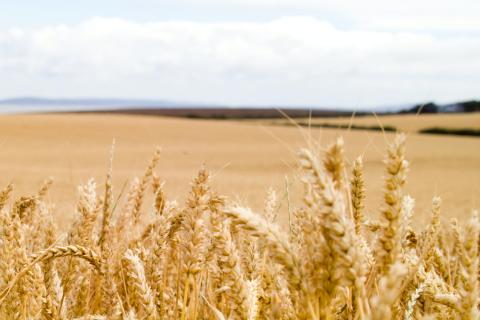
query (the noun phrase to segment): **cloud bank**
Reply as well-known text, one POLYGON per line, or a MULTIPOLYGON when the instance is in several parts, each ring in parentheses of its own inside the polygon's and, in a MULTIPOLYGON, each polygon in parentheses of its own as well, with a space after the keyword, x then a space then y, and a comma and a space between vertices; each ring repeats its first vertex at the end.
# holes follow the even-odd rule
POLYGON ((54 96, 103 96, 157 98, 219 103, 263 105, 267 104, 331 106, 370 106, 422 101, 433 99, 442 102, 479 97, 478 86, 480 79, 480 43, 475 35, 440 36, 416 30, 396 31, 378 31, 368 28, 341 30, 329 23, 315 18, 302 16, 281 18, 266 22, 198 22, 178 21, 143 23, 113 18, 93 18, 77 25, 61 25, 32 29, 16 29, 0 30, 0 83, 4 96, 32 94, 54 96))

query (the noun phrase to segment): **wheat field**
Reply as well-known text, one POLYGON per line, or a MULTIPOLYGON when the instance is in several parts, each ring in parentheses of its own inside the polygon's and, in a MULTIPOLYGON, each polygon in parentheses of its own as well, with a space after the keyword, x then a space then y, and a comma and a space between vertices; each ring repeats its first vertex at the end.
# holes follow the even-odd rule
POLYGON ((2 152, 1 165, 3 186, 0 197, 0 319, 479 319, 479 217, 475 210, 478 192, 478 143, 476 139, 322 130, 303 131, 295 128, 262 127, 255 124, 116 116, 33 115, 1 117, 2 152), (55 181, 44 177, 49 170, 55 181))
MULTIPOLYGON (((162 148, 162 155, 158 165, 158 171, 168 188, 168 195, 180 202, 184 201, 190 180, 203 165, 212 173, 212 185, 223 194, 257 210, 262 208, 268 189, 273 186, 281 198, 280 221, 285 222, 287 184, 290 197, 298 201, 301 197, 301 183, 298 175, 296 154, 299 148, 306 146, 309 138, 326 143, 342 136, 345 141, 347 161, 350 165, 359 154, 364 156, 367 187, 366 210, 375 215, 382 200, 381 194, 383 186, 383 157, 386 139, 381 133, 368 131, 351 131, 315 128, 310 131, 293 127, 268 126, 254 122, 231 122, 134 116, 94 115, 67 115, 32 115, 0 116, 0 186, 13 182, 18 195, 34 193, 46 178, 52 177, 55 181, 49 193, 49 200, 56 204, 55 214, 62 220, 70 222, 75 205, 77 185, 84 183, 92 177, 99 181, 103 179, 108 166, 109 152, 112 140, 116 139, 114 184, 120 189, 135 176, 141 176, 145 160, 158 145, 162 148)), ((405 191, 416 198, 417 218, 426 223, 432 197, 438 194, 444 201, 444 214, 446 218, 457 217, 462 219, 469 216, 471 208, 478 207, 478 195, 480 188, 480 140, 476 138, 409 134, 407 155, 411 163, 411 170, 405 191)), ((394 135, 386 134, 388 140, 394 135)))

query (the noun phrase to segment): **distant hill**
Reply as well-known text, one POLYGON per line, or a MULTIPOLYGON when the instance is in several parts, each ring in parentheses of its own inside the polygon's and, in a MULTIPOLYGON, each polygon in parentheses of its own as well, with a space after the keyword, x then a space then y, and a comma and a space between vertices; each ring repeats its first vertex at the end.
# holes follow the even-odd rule
MULTIPOLYGON (((291 108, 277 107, 259 107, 255 108, 251 107, 236 107, 232 108, 224 107, 210 107, 208 108, 196 107, 194 108, 180 108, 130 109, 126 109, 95 111, 99 113, 112 113, 149 115, 178 117, 187 118, 210 119, 266 119, 285 118, 286 115, 291 118, 326 117, 332 117, 349 116, 354 112, 351 110, 320 109, 291 108)), ((365 112, 357 112, 356 115, 365 115, 365 112)))
MULTIPOLYGON (((229 119, 266 118, 283 118, 285 114, 293 118, 324 117, 348 116, 352 114, 354 109, 342 109, 331 107, 327 108, 321 107, 314 108, 279 106, 224 106, 177 102, 164 100, 132 99, 109 99, 89 98, 67 99, 54 99, 34 97, 21 97, 10 99, 0 100, 0 113, 50 112, 97 112, 120 113, 199 118, 229 119)), ((474 100, 441 105, 432 102, 408 106, 396 106, 359 110, 355 111, 357 116, 369 114, 374 111, 379 114, 443 113, 480 112, 480 101, 474 100)))
POLYGON ((341 110, 334 108, 318 108, 263 106, 224 106, 176 102, 161 100, 109 99, 53 99, 33 97, 22 97, 12 99, 0 100, 0 112, 65 112, 86 112, 136 114, 194 118, 217 119, 241 119, 264 118, 282 118, 285 114, 293 118, 318 117, 345 116, 351 115, 354 110, 341 110))
POLYGON ((56 99, 33 97, 20 97, 10 99, 0 100, 0 106, 6 105, 9 106, 54 106, 71 107, 82 106, 89 107, 93 106, 98 107, 163 107, 186 106, 195 106, 191 103, 184 103, 162 100, 132 99, 103 99, 89 98, 67 99, 56 99))
POLYGON ((411 108, 401 110, 399 113, 459 113, 480 112, 480 101, 472 100, 471 101, 467 101, 449 104, 439 105, 432 102, 421 104, 416 105, 411 108))

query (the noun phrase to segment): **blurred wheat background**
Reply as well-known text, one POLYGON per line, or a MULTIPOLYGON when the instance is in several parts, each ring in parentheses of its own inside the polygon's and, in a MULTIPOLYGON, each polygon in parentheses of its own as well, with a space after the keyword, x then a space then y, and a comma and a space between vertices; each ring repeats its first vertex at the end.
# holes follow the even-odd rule
MULTIPOLYGON (((357 156, 363 155, 367 188, 366 210, 374 215, 382 201, 383 175, 383 157, 385 142, 395 134, 358 130, 338 130, 326 128, 302 128, 271 125, 271 121, 223 121, 112 115, 21 115, 0 117, 0 155, 1 184, 15 183, 17 194, 33 193, 46 177, 53 177, 55 182, 48 196, 56 205, 55 215, 70 222, 75 205, 77 185, 92 177, 101 181, 108 166, 109 150, 113 139, 116 139, 115 168, 114 182, 121 187, 133 177, 141 175, 144 162, 156 146, 161 146, 163 150, 158 166, 160 175, 168 187, 168 196, 183 201, 190 179, 203 164, 213 175, 212 183, 223 194, 255 209, 261 209, 267 190, 271 187, 277 191, 281 200, 281 222, 285 221, 287 188, 293 201, 302 197, 295 157, 299 147, 305 146, 309 138, 323 142, 331 141, 342 134, 345 141, 347 163, 351 164, 357 156)), ((408 154, 412 168, 406 192, 416 198, 417 206, 416 218, 425 223, 432 196, 439 195, 444 201, 444 216, 464 218, 469 215, 469 210, 478 206, 478 193, 480 186, 480 141, 473 137, 419 135, 414 132, 408 134, 409 143, 408 154)), ((411 117, 408 122, 412 126, 431 126, 457 122, 457 115, 440 115, 436 117, 422 115, 422 118, 411 117)), ((355 119, 354 123, 368 121, 372 124, 379 123, 372 117, 355 119)), ((386 125, 393 124, 388 116, 379 120, 386 125)), ((403 129, 398 123, 405 116, 397 116, 396 126, 403 129)), ((477 123, 467 127, 477 128, 477 123)), ((341 123, 350 123, 348 118, 341 123)))

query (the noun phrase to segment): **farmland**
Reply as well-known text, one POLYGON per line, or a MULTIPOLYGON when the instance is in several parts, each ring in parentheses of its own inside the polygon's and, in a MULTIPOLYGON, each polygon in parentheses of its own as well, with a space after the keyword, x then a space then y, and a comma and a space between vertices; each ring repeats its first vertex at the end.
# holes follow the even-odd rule
MULTIPOLYGON (((117 194, 130 177, 141 175, 148 159, 157 145, 163 148, 157 172, 166 183, 165 190, 169 196, 180 201, 197 171, 204 165, 213 175, 213 184, 218 191, 243 204, 256 209, 262 208, 268 188, 273 187, 282 198, 282 212, 286 212, 287 188, 291 202, 301 194, 302 186, 298 178, 296 153, 311 137, 325 146, 339 136, 345 138, 346 155, 349 162, 359 155, 364 155, 367 190, 366 207, 369 212, 376 213, 381 202, 382 178, 384 170, 382 161, 386 140, 394 135, 370 131, 353 131, 318 128, 311 129, 270 125, 262 121, 215 121, 124 115, 94 115, 46 114, 0 116, 0 182, 3 186, 12 181, 18 194, 33 193, 45 178, 52 176, 55 181, 50 193, 51 200, 57 204, 56 214, 69 221, 76 197, 76 186, 93 176, 100 184, 106 174, 112 139, 116 141, 114 160, 114 180, 117 194)), ((410 134, 407 137, 407 158, 412 162, 406 191, 417 199, 416 213, 420 218, 428 211, 433 195, 440 195, 443 199, 443 216, 468 215, 470 210, 478 205, 478 194, 480 187, 480 142, 478 138, 410 134)), ((459 126, 478 126, 478 115, 467 115, 422 116, 413 118, 409 116, 379 118, 386 125, 393 125, 408 131, 417 129, 426 123, 459 126)), ((372 124, 378 121, 373 118, 357 118, 358 123, 372 124)))

